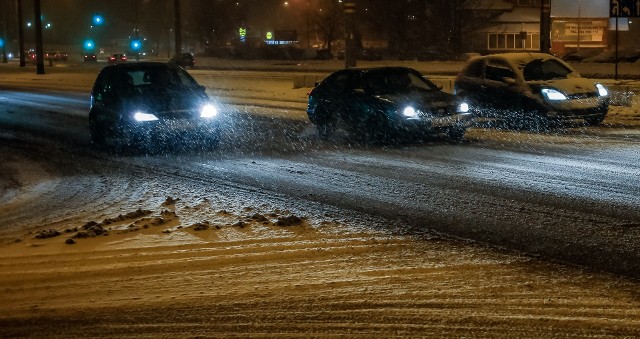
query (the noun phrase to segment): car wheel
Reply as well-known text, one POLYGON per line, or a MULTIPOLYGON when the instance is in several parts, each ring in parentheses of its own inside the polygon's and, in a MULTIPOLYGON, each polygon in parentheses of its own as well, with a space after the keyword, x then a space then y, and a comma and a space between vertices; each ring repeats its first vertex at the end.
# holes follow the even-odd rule
POLYGON ((599 125, 604 121, 605 115, 603 114, 600 115, 587 117, 585 118, 585 122, 590 126, 595 126, 599 125))
POLYGON ((323 140, 327 140, 332 137, 335 131, 335 119, 324 109, 318 109, 316 121, 316 128, 318 132, 319 137, 323 140))
POLYGON ((462 126, 451 126, 447 131, 447 138, 451 141, 457 141, 455 142, 462 140, 466 131, 466 128, 462 126))
POLYGON ((383 113, 378 113, 373 116, 369 119, 365 125, 365 130, 363 134, 363 138, 365 143, 373 144, 378 143, 388 143, 391 139, 391 132, 388 119, 383 113))
POLYGON ((92 144, 100 147, 104 146, 106 138, 106 130, 105 126, 96 121, 95 114, 96 113, 90 112, 89 117, 89 125, 90 139, 92 144))

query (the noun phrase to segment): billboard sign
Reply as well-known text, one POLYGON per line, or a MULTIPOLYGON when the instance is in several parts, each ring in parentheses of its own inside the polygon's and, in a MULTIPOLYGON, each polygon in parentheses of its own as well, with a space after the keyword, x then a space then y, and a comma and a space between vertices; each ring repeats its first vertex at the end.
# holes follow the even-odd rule
POLYGON ((609 17, 640 17, 640 0, 610 0, 610 6, 609 17))

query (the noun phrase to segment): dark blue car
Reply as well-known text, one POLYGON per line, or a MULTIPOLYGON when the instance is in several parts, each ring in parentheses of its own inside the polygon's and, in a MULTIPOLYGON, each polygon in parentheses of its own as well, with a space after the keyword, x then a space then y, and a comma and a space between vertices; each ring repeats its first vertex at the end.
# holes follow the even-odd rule
POLYGON ((397 137, 406 138, 428 134, 443 133, 453 140, 460 140, 473 119, 465 102, 458 101, 454 95, 445 92, 414 69, 403 67, 377 67, 375 68, 351 68, 335 72, 320 83, 309 93, 307 112, 309 119, 316 127, 321 138, 327 139, 338 129, 346 130, 350 134, 366 141, 380 142, 391 141, 397 137))
POLYGON ((119 64, 105 67, 99 74, 92 89, 89 122, 92 143, 99 145, 112 144, 119 146, 139 146, 150 148, 162 143, 172 143, 184 141, 200 141, 212 147, 217 145, 219 138, 219 122, 218 109, 205 92, 205 88, 197 83, 185 70, 173 64, 153 62, 119 64))

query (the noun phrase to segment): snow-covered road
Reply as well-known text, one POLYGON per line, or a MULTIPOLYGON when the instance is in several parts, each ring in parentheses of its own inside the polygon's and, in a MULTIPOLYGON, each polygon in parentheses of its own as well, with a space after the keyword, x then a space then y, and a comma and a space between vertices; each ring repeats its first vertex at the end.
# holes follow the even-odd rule
POLYGON ((0 337, 103 337, 268 336, 275 335, 333 337, 337 334, 377 337, 409 336, 458 337, 474 335, 497 337, 605 336, 636 337, 640 334, 640 303, 637 296, 638 284, 623 277, 640 277, 640 164, 640 121, 637 107, 614 107, 602 127, 571 126, 542 133, 503 130, 482 124, 468 131, 464 142, 452 144, 438 138, 375 148, 340 138, 335 142, 321 142, 303 114, 305 89, 292 90, 288 78, 249 72, 235 79, 229 72, 197 71, 211 94, 226 98, 223 140, 218 150, 201 150, 191 147, 176 147, 154 154, 116 154, 94 149, 89 143, 87 119, 88 94, 76 91, 90 83, 87 74, 70 79, 54 74, 46 80, 21 80, 32 84, 42 81, 36 89, 0 90, 0 272, 0 337))
MULTIPOLYGON (((65 151, 58 157, 35 156, 44 162, 40 167, 70 169, 75 179, 63 184, 64 189, 49 198, 64 200, 65 215, 86 215, 86 204, 91 195, 101 196, 107 193, 80 194, 82 187, 104 186, 105 177, 115 177, 112 171, 103 172, 102 168, 120 168, 115 178, 128 178, 128 169, 141 170, 156 179, 182 182, 188 186, 189 181, 206 182, 215 187, 231 186, 259 193, 261 197, 275 195, 298 201, 305 201, 396 221, 401 232, 432 231, 633 276, 640 276, 640 263, 635 239, 640 235, 640 184, 636 179, 640 174, 637 158, 640 153, 640 131, 628 128, 592 127, 577 126, 540 133, 477 128, 470 130, 463 144, 449 144, 439 138, 392 147, 372 148, 342 140, 334 144, 319 141, 312 126, 303 120, 246 114, 242 108, 227 113, 221 148, 212 152, 176 149, 157 155, 113 157, 109 153, 97 152, 89 144, 85 117, 80 114, 64 114, 81 109, 86 99, 73 95, 0 92, 0 97, 6 98, 0 122, 17 130, 46 137, 33 142, 37 144, 53 142, 65 151), (77 161, 95 163, 86 169, 74 168, 77 161), (59 160, 65 153, 73 158, 73 162, 59 160)), ((9 201, 0 214, 2 222, 16 226, 42 224, 43 216, 58 211, 39 210, 29 217, 35 206, 17 207, 9 201)), ((113 178, 122 198, 115 205, 137 205, 145 191, 127 180, 122 183, 113 178)), ((106 202, 98 198, 93 205, 102 206, 106 202)))

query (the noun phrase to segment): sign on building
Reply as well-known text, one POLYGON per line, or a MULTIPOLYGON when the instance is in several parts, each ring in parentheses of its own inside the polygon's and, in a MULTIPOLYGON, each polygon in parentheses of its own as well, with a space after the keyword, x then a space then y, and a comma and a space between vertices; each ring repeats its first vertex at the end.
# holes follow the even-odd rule
POLYGON ((610 0, 610 8, 609 17, 640 17, 640 0, 610 0))

